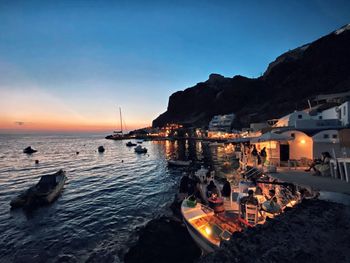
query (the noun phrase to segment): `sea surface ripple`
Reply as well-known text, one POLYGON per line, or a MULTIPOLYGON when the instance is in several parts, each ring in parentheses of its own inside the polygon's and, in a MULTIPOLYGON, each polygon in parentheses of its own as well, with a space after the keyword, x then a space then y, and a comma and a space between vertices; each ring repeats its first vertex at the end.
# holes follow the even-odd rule
POLYGON ((106 140, 100 135, 13 135, 0 135, 0 262, 116 262, 121 261, 126 248, 134 241, 136 230, 152 219, 169 211, 168 207, 174 198, 182 171, 177 169, 168 169, 166 159, 175 156, 183 158, 200 158, 197 156, 189 156, 203 151, 198 143, 181 145, 177 142, 143 142, 143 146, 148 149, 148 154, 136 154, 132 147, 125 147, 125 141, 116 141, 106 140), (9 204, 12 198, 37 182, 42 175, 56 172, 61 168, 67 171, 68 179, 62 193, 56 201, 50 205, 28 212, 21 209, 11 211, 9 204), (39 152, 30 155, 24 154, 23 149, 30 145, 39 152), (96 151, 101 144, 107 150, 101 154, 96 151), (35 160, 39 160, 39 164, 35 165, 35 160))

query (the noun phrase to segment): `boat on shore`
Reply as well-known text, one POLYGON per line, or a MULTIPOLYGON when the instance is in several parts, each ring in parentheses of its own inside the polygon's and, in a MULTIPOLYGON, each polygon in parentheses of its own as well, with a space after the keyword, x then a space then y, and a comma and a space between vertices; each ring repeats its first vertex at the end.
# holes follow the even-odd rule
POLYGON ((185 224, 191 236, 200 248, 204 254, 213 252, 220 247, 221 241, 225 240, 229 240, 234 232, 242 231, 246 228, 265 223, 267 217, 272 218, 283 212, 286 207, 292 207, 301 201, 300 189, 291 184, 282 182, 278 182, 268 177, 263 178, 255 182, 249 181, 240 181, 239 185, 231 187, 231 192, 229 197, 225 197, 221 196, 222 187, 216 182, 212 176, 205 176, 204 169, 203 172, 197 171, 194 176, 198 178, 196 187, 198 191, 195 199, 192 195, 182 200, 181 207, 181 213, 185 224), (278 189, 278 203, 271 202, 272 198, 268 200, 266 197, 272 187, 278 189), (241 203, 241 199, 248 195, 248 190, 254 191, 254 197, 257 203, 241 203), (207 185, 212 180, 219 192, 218 194, 210 194, 207 190, 207 185), (245 207, 242 213, 242 205, 245 207))
POLYGON ((235 232, 241 231, 244 228, 242 228, 238 219, 238 215, 233 217, 228 220, 224 214, 215 213, 214 209, 210 208, 210 207, 203 204, 194 202, 189 199, 185 199, 182 203, 181 208, 181 212, 183 216, 184 222, 190 234, 193 239, 202 250, 205 254, 213 252, 220 247, 221 241, 230 239, 231 235, 235 232))
POLYGON ((186 161, 178 160, 168 160, 168 165, 171 166, 186 167, 191 165, 192 161, 190 160, 186 161))
POLYGON ((143 147, 140 145, 138 145, 138 146, 134 148, 134 151, 137 153, 147 153, 147 148, 143 147))
POLYGON ((130 141, 126 143, 126 146, 130 147, 134 146, 138 146, 137 145, 136 143, 133 143, 130 141))
POLYGON ((31 187, 24 192, 18 195, 18 196, 11 200, 10 204, 12 208, 27 207, 44 204, 48 204, 53 202, 58 196, 62 190, 64 186, 65 182, 67 178, 66 176, 66 172, 61 169, 57 173, 42 176, 37 184, 31 187))

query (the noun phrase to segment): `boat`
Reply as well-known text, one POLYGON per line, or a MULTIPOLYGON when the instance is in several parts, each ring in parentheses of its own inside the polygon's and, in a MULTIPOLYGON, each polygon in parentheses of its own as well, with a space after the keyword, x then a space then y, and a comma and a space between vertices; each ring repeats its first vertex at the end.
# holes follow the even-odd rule
POLYGON ((126 143, 126 146, 130 147, 138 145, 135 143, 133 143, 130 141, 126 143))
MULTIPOLYGON (((249 181, 241 181, 237 187, 231 187, 231 197, 220 197, 220 195, 213 194, 208 199, 205 193, 207 182, 214 179, 210 177, 203 181, 204 173, 204 168, 203 171, 199 170, 194 174, 199 178, 200 184, 199 190, 203 203, 201 203, 191 196, 184 199, 181 204, 181 211, 184 222, 190 234, 193 239, 201 249, 204 254, 213 252, 220 247, 222 240, 229 240, 234 232, 241 231, 247 227, 253 227, 258 224, 264 224, 266 221, 266 217, 272 218, 283 211, 285 207, 292 207, 300 201, 298 194, 291 196, 291 191, 286 188, 278 193, 283 194, 284 198, 280 197, 281 205, 277 211, 259 211, 259 206, 247 207, 246 214, 243 219, 240 210, 240 199, 247 195, 248 189, 253 190, 259 187, 265 192, 270 189, 270 183, 276 187, 292 185, 273 181, 257 181, 257 185, 249 181)), ((254 194, 260 205, 265 205, 267 202, 262 192, 261 194, 254 194)), ((219 190, 217 182, 213 181, 219 190)))
POLYGON ((193 239, 202 250, 204 254, 213 252, 220 247, 221 241, 230 239, 232 234, 235 232, 241 231, 243 229, 238 218, 238 215, 229 219, 223 214, 215 213, 213 209, 203 204, 195 202, 189 199, 184 199, 181 206, 181 211, 183 218, 183 220, 190 234, 193 239))
POLYGON ((139 145, 135 147, 134 150, 136 153, 147 153, 147 148, 143 147, 140 145, 139 145))
POLYGON ((37 150, 31 148, 31 146, 26 147, 23 151, 23 153, 30 154, 37 152, 37 150))
POLYGON ((53 202, 58 196, 62 190, 64 186, 65 182, 67 178, 66 176, 66 172, 61 169, 57 173, 42 176, 37 184, 31 187, 24 192, 20 194, 12 200, 10 204, 12 208, 29 207, 35 205, 48 204, 53 202))
POLYGON ((176 160, 168 160, 168 165, 170 166, 174 166, 185 167, 191 165, 192 161, 190 160, 186 161, 176 160))
MULTIPOLYGON (((114 130, 112 135, 108 135, 104 138, 106 139, 115 140, 122 140, 130 138, 130 136, 123 133, 123 121, 122 117, 121 108, 119 107, 120 124, 120 130, 115 131, 114 130)), ((125 127, 125 124, 124 125, 125 127)))

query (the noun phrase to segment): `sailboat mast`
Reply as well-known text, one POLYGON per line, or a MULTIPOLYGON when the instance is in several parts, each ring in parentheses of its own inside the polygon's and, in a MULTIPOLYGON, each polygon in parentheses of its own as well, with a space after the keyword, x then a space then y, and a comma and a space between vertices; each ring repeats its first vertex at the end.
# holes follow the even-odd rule
POLYGON ((122 120, 121 107, 119 107, 120 119, 120 128, 122 135, 123 133, 122 120))

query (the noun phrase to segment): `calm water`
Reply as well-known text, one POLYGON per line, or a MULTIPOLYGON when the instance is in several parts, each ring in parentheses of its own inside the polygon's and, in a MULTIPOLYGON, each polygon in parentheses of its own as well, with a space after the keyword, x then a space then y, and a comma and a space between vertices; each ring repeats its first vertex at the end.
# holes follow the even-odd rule
POLYGON ((136 238, 136 229, 159 215, 170 212, 168 207, 176 193, 182 171, 177 169, 167 169, 166 159, 175 156, 180 158, 201 159, 214 166, 219 174, 229 172, 230 167, 219 168, 221 163, 229 161, 229 157, 224 148, 202 147, 201 143, 189 142, 144 142, 143 146, 148 148, 148 154, 136 155, 131 147, 125 147, 125 141, 114 141, 106 140, 100 135, 0 135, 0 262, 64 262, 69 261, 88 262, 118 262, 127 248, 136 238), (22 210, 11 211, 9 203, 12 198, 38 181, 41 175, 55 172, 61 168, 66 169, 68 179, 61 195, 53 204, 38 209, 29 213, 22 210), (34 155, 22 154, 23 149, 30 145, 39 151, 34 155), (106 149, 105 153, 99 154, 96 148, 102 144, 106 149), (33 162, 37 159, 41 162, 37 165, 33 162), (76 155, 77 150, 80 154, 76 155))

